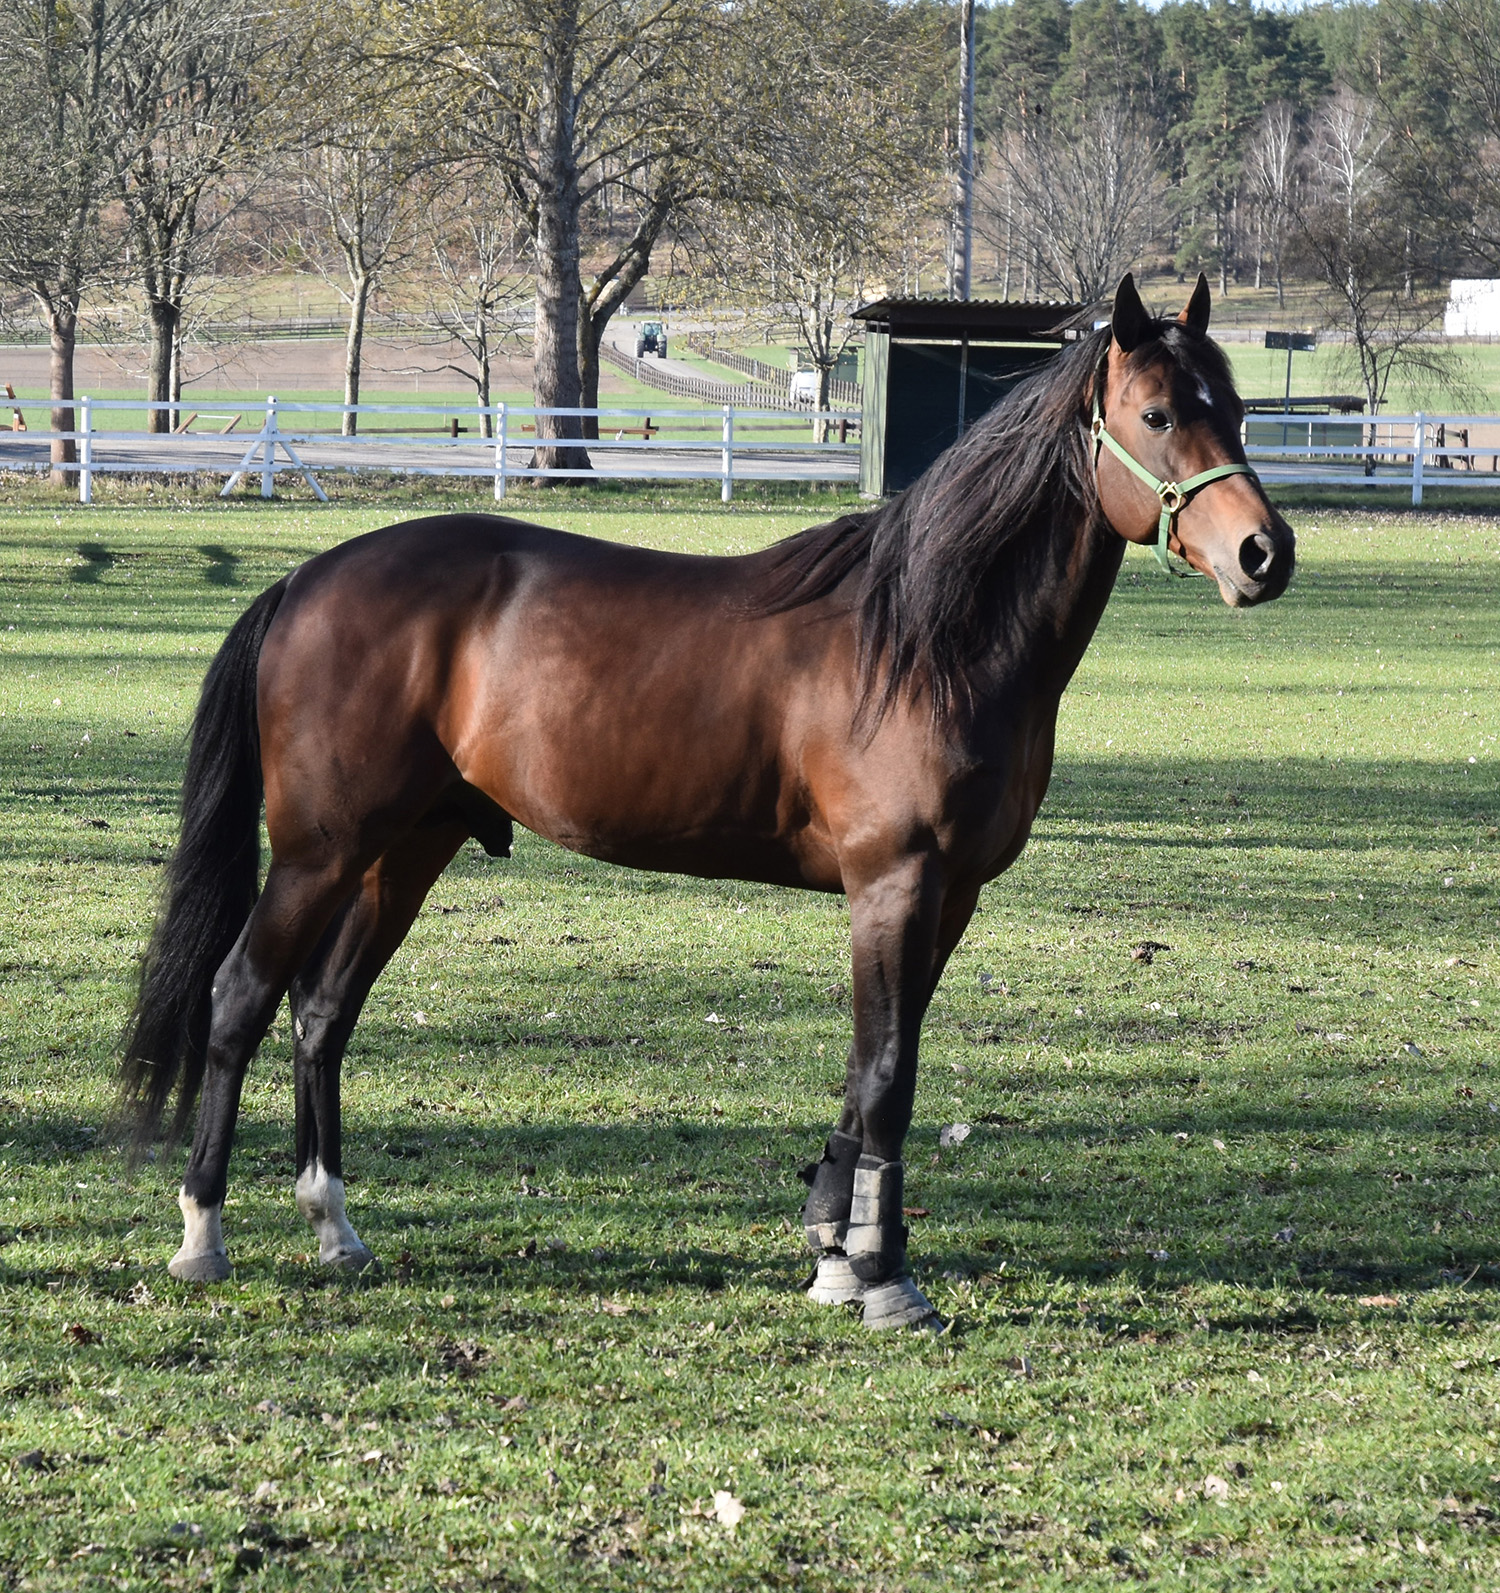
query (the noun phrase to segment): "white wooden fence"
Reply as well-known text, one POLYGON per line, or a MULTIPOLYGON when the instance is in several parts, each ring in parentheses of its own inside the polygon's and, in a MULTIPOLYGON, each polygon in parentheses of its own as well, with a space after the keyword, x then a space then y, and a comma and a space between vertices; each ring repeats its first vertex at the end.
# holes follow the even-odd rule
MULTIPOLYGON (((273 497, 278 474, 300 474, 320 498, 322 473, 371 471, 397 474, 491 478, 497 501, 514 481, 541 477, 586 480, 719 480, 725 502, 739 480, 856 481, 858 443, 814 440, 808 435, 818 418, 847 423, 849 416, 732 406, 680 411, 625 409, 564 410, 497 404, 483 410, 459 405, 353 405, 363 431, 353 438, 340 435, 343 405, 281 402, 229 403, 213 412, 188 403, 164 404, 84 398, 75 401, 75 431, 24 430, 26 410, 38 419, 51 408, 46 400, 0 400, 0 469, 48 470, 51 441, 62 437, 77 442, 78 463, 66 466, 83 502, 90 501, 97 476, 159 473, 223 475, 226 495, 245 476, 259 474, 261 495, 273 497), (600 439, 567 443, 588 451, 590 468, 541 467, 531 462, 539 441, 536 424, 545 417, 596 418, 600 439), (175 430, 156 434, 122 424, 151 408, 171 412, 175 430), (3 410, 14 413, 13 430, 3 430, 3 410), (225 428, 193 431, 197 423, 225 428), (484 416, 493 435, 481 436, 484 416)), ((1500 488, 1500 415, 1351 416, 1291 414, 1249 416, 1245 424, 1246 453, 1266 484, 1402 488, 1418 506, 1429 486, 1500 488)))
POLYGON ((1247 456, 1266 484, 1409 488, 1413 506, 1422 504, 1427 487, 1500 487, 1500 417, 1418 413, 1411 415, 1361 415, 1255 414, 1246 418, 1244 429, 1247 456))
MULTIPOLYGON (((326 404, 282 402, 272 395, 261 403, 208 406, 78 398, 75 431, 0 430, 0 468, 47 470, 51 441, 69 438, 77 443, 77 463, 62 467, 77 479, 80 502, 90 502, 98 475, 152 473, 225 475, 225 496, 246 476, 259 475, 261 496, 273 497, 278 474, 299 474, 319 499, 327 499, 318 477, 333 472, 376 471, 396 474, 492 478, 495 499, 504 499, 510 482, 548 478, 588 480, 719 480, 723 501, 730 501, 736 480, 856 481, 858 443, 812 440, 809 434, 819 416, 726 405, 705 410, 555 409, 499 404, 483 409, 453 405, 326 404), (537 436, 540 420, 596 418, 602 436, 586 440, 537 436), (532 461, 538 446, 584 448, 590 467, 540 466, 532 461), (161 434, 111 423, 152 410, 170 413, 174 430, 161 434), (341 436, 342 417, 353 412, 364 430, 354 437, 341 436), (390 417, 401 417, 402 425, 389 430, 390 417), (217 429, 192 430, 198 421, 217 429)), ((51 406, 18 399, 12 408, 43 413, 51 406)))

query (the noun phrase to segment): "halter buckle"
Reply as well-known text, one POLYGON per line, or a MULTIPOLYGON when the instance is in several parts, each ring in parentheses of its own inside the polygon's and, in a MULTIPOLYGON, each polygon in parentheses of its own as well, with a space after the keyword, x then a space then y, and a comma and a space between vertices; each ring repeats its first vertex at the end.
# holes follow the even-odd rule
POLYGON ((1164 511, 1170 515, 1176 515, 1187 501, 1187 495, 1176 482, 1163 482, 1158 486, 1157 491, 1164 511))

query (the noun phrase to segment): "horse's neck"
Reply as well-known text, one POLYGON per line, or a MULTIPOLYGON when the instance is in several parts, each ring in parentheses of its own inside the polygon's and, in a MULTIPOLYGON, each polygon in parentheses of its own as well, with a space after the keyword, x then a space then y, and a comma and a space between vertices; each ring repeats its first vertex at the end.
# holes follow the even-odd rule
POLYGON ((1080 520, 1069 526, 1058 526, 1040 570, 1028 579, 1024 589, 1008 595, 1007 612, 989 651, 970 674, 974 700, 983 719, 987 705, 1006 719, 1012 719, 1019 699, 1054 717, 1062 694, 1090 643, 1111 593, 1124 553, 1124 543, 1109 527, 1080 520))

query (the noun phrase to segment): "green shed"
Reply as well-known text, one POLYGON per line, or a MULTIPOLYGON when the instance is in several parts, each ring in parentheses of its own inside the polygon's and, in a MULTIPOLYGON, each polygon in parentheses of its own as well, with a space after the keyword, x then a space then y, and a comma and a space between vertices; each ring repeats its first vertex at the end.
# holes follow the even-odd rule
POLYGON ((860 485, 862 495, 879 498, 903 490, 1005 393, 1092 325, 1092 309, 1072 303, 887 298, 863 306, 854 313, 865 329, 860 485))

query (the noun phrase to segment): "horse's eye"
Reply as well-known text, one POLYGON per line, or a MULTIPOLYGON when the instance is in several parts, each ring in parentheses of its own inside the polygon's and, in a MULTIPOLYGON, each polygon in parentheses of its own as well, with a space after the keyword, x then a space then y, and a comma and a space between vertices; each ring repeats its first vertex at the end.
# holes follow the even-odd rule
POLYGON ((1169 429, 1172 423, 1170 414, 1164 409, 1154 406, 1143 413, 1143 420, 1148 429, 1159 432, 1169 429))

